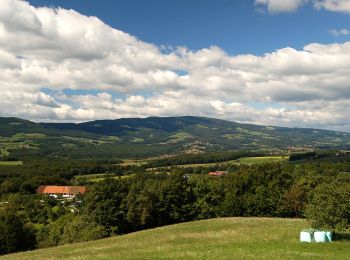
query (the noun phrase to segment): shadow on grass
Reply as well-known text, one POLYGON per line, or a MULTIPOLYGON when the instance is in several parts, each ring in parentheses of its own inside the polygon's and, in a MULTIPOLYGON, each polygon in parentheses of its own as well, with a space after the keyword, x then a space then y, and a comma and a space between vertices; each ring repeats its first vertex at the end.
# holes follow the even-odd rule
POLYGON ((334 240, 337 241, 350 241, 350 233, 346 232, 348 233, 342 232, 336 232, 334 236, 334 240))

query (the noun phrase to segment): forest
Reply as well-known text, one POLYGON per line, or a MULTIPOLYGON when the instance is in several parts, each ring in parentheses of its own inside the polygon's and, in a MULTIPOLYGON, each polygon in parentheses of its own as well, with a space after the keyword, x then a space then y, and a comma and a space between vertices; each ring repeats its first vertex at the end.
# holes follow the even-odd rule
POLYGON ((309 153, 291 157, 290 161, 277 163, 245 164, 219 163, 247 154, 225 153, 196 155, 150 160, 143 164, 124 165, 108 161, 84 161, 35 159, 24 161, 22 165, 0 165, 0 254, 18 251, 97 239, 175 223, 219 217, 243 216, 308 218, 314 228, 326 228, 336 232, 350 229, 350 159, 349 155, 339 156, 319 156, 309 153), (43 184, 66 185, 87 185, 88 192, 69 201, 36 194, 34 189, 43 184), (83 178, 74 178, 81 175, 107 173, 109 177, 97 182, 90 182, 83 178), (183 168, 176 166, 185 163, 213 162, 207 158, 215 158, 218 163, 210 166, 183 168), (227 171, 224 176, 209 176, 207 172, 216 170, 227 171), (148 168, 165 165, 170 167, 149 171, 148 168))

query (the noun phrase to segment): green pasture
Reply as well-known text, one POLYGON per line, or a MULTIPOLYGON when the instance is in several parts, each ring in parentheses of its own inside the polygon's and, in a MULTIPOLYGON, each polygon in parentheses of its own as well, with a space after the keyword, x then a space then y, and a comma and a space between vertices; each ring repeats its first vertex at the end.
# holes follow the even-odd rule
POLYGON ((21 161, 0 161, 0 166, 16 166, 23 165, 23 162, 21 161))
POLYGON ((9 255, 2 257, 6 259, 350 259, 350 240, 336 241, 332 243, 299 243, 299 233, 301 229, 310 227, 305 220, 297 219, 263 218, 220 218, 179 224, 157 228, 90 242, 62 246, 28 252, 9 255))
POLYGON ((135 174, 130 174, 121 176, 117 176, 114 174, 102 173, 104 174, 92 174, 82 175, 78 175, 74 177, 77 180, 84 180, 90 182, 97 182, 102 181, 107 178, 118 179, 118 178, 123 179, 129 178, 135 176, 135 174))
POLYGON ((172 167, 188 168, 203 167, 209 167, 222 164, 249 164, 249 165, 253 164, 266 163, 283 162, 287 162, 289 158, 288 156, 270 156, 266 157, 244 157, 234 160, 224 162, 204 163, 193 164, 175 165, 164 167, 159 167, 146 169, 149 171, 167 168, 172 167))

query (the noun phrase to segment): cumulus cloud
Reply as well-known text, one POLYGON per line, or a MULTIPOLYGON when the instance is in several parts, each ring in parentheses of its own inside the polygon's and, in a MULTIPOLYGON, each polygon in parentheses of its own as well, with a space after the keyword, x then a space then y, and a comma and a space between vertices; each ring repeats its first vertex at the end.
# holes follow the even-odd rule
POLYGON ((39 121, 82 121, 106 118, 189 115, 196 115, 214 117, 249 123, 290 126, 317 127, 341 130, 350 130, 349 110, 350 100, 350 42, 327 45, 312 43, 299 50, 287 47, 260 56, 246 55, 231 56, 217 46, 213 46, 195 51, 181 47, 166 48, 143 42, 125 32, 112 28, 95 17, 88 17, 71 10, 47 8, 35 8, 25 1, 13 0, 2 0, 0 7, 0 110, 0 116, 16 116, 39 121))
POLYGON ((255 0, 255 4, 259 6, 259 5, 263 5, 267 6, 268 11, 271 13, 289 12, 293 12, 295 11, 307 2, 307 0, 255 0))
POLYGON ((339 12, 350 13, 350 1, 348 0, 314 0, 313 3, 315 7, 315 8, 320 9, 326 9, 324 10, 339 12))
POLYGON ((315 9, 324 9, 328 11, 350 13, 350 0, 255 0, 255 4, 258 6, 266 6, 268 11, 271 13, 293 12, 297 10, 301 7, 309 3, 312 4, 315 9))

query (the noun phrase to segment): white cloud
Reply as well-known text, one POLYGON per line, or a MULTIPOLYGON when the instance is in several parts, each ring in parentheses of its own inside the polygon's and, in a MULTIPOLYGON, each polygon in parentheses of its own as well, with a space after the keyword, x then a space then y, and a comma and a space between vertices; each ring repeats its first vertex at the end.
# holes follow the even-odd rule
POLYGON ((350 13, 350 1, 348 0, 314 0, 313 3, 316 9, 324 9, 330 11, 339 12, 350 13))
POLYGON ((255 5, 260 6, 266 6, 268 11, 271 13, 277 13, 292 12, 296 11, 301 7, 309 3, 311 3, 315 9, 324 9, 328 11, 350 13, 350 0, 255 0, 255 5))
POLYGON ((293 12, 297 10, 306 3, 307 3, 308 0, 255 0, 255 4, 259 6, 259 5, 263 5, 267 6, 268 11, 271 13, 289 12, 293 12))
POLYGON ((184 48, 168 48, 164 53, 164 48, 143 42, 128 34, 110 27, 95 17, 88 17, 71 10, 32 7, 27 2, 14 0, 2 0, 0 7, 0 98, 0 116, 16 116, 41 121, 80 121, 107 118, 184 115, 197 115, 223 118, 242 122, 275 125, 331 128, 341 130, 350 130, 350 90, 350 42, 325 45, 315 43, 307 45, 301 50, 290 48, 283 48, 261 56, 251 55, 231 56, 215 45, 195 52, 184 48))
POLYGON ((332 35, 337 37, 340 36, 345 36, 350 35, 350 30, 346 29, 341 29, 339 30, 335 29, 331 29, 330 32, 332 35))

